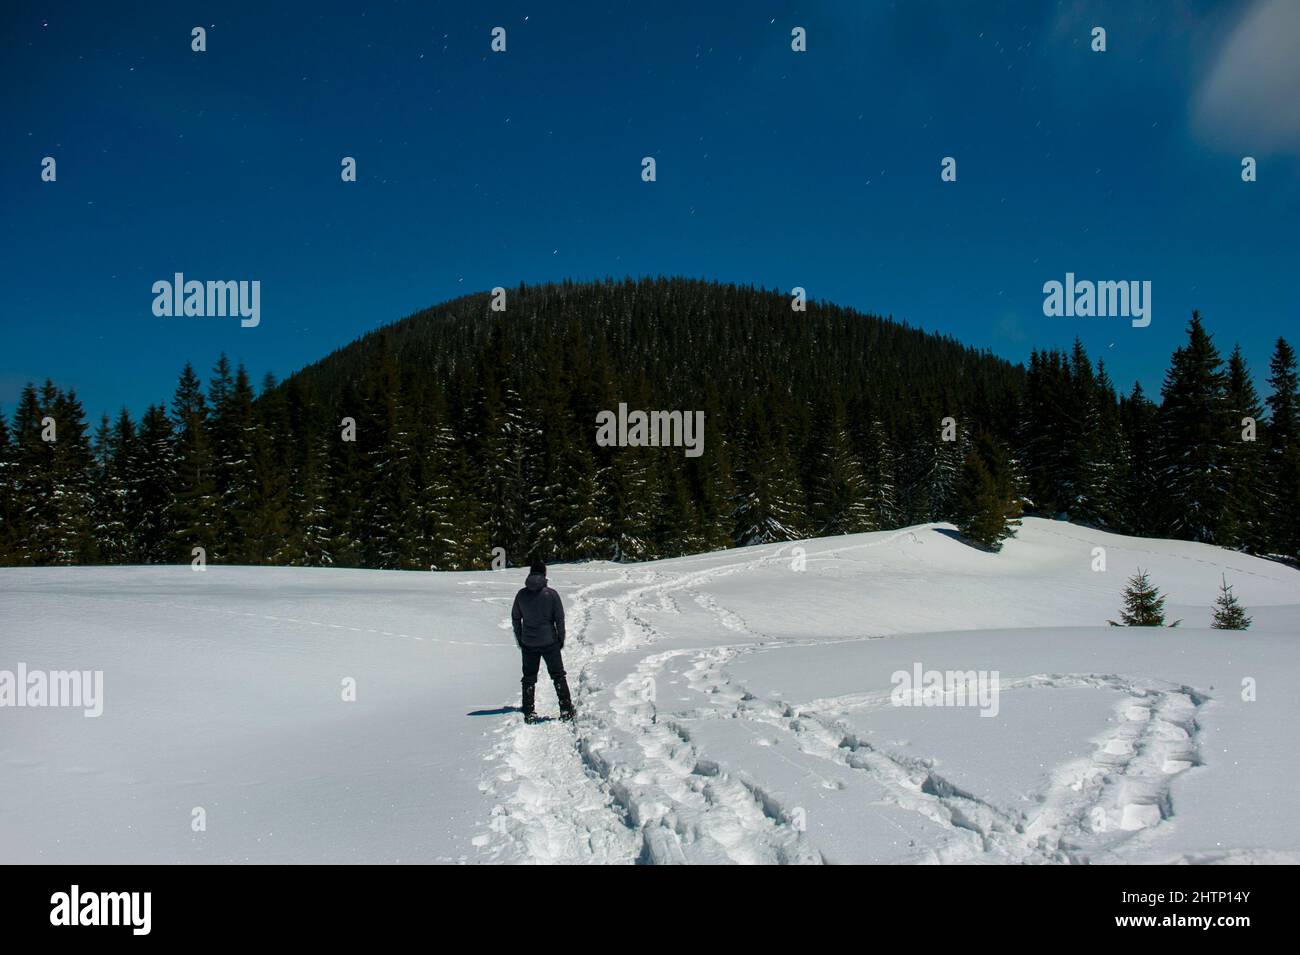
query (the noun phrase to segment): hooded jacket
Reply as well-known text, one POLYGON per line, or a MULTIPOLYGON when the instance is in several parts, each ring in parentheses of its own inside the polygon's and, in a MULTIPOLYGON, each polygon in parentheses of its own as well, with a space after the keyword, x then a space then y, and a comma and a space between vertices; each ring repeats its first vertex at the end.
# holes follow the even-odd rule
POLYGON ((511 616, 516 641, 521 647, 533 649, 545 649, 557 642, 562 648, 565 638, 564 613, 559 594, 547 586, 547 578, 540 574, 531 574, 526 578, 525 587, 518 592, 514 601, 511 616))

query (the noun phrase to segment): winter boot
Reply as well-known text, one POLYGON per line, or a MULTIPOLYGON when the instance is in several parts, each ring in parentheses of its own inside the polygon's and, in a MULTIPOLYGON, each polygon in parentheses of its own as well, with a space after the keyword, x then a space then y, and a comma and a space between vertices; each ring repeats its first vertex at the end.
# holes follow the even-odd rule
POLYGON ((574 719, 576 712, 571 698, 566 676, 559 676, 553 680, 560 709, 560 719, 566 721, 574 719))
POLYGON ((535 684, 524 684, 522 687, 522 701, 520 709, 523 714, 525 723, 531 724, 539 722, 535 712, 535 684))

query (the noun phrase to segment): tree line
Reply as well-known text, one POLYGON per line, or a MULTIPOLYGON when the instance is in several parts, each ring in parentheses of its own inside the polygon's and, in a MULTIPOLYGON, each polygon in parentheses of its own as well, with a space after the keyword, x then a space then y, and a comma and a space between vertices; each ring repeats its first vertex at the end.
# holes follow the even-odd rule
POLYGON ((496 547, 508 560, 653 559, 733 546, 953 520, 972 539, 996 547, 1021 511, 1064 518, 1122 533, 1198 540, 1294 560, 1300 552, 1300 414, 1294 350, 1279 338, 1269 366, 1269 396, 1261 401, 1238 347, 1225 360, 1195 313, 1155 402, 1137 386, 1122 396, 1084 349, 1034 351, 1027 368, 885 318, 812 301, 801 313, 778 291, 664 278, 518 287, 499 313, 486 293, 454 300, 375 331, 279 383, 268 376, 258 387, 223 355, 205 381, 187 364, 168 403, 90 425, 74 391, 27 385, 8 419, 0 414, 0 564, 189 563, 199 547, 208 562, 413 569, 468 569, 490 567, 496 547), (704 453, 689 458, 678 448, 599 447, 594 440, 596 415, 623 402, 631 408, 705 411, 704 453))

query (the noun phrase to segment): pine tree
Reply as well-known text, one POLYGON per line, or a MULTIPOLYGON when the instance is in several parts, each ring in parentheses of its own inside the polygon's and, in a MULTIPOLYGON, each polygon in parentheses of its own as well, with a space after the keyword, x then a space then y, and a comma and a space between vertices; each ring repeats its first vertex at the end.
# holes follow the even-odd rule
POLYGON ((201 384, 191 364, 186 363, 172 401, 172 413, 176 429, 174 464, 176 487, 171 503, 169 516, 173 538, 170 560, 187 563, 192 559, 194 548, 201 547, 211 556, 215 543, 220 540, 221 526, 214 477, 214 467, 208 431, 208 410, 201 384))
POLYGON ((417 457, 415 483, 420 490, 417 511, 427 546, 421 558, 428 569, 441 570, 462 569, 482 561, 488 548, 485 540, 478 549, 467 546, 466 538, 471 529, 465 503, 461 496, 462 468, 456 466, 464 451, 457 444, 454 430, 443 407, 439 412, 441 423, 435 426, 431 446, 417 457))
POLYGON ((957 504, 957 491, 963 464, 969 451, 971 444, 968 434, 959 428, 956 439, 951 441, 940 441, 938 445, 931 488, 932 514, 931 520, 950 520, 955 516, 957 504))
POLYGON ((531 518, 529 558, 554 561, 610 558, 608 522, 597 506, 600 495, 600 487, 591 457, 584 446, 570 441, 557 444, 550 459, 550 482, 538 486, 529 506, 531 518))
MULTIPOLYGON (((490 547, 502 547, 510 561, 516 565, 525 558, 526 551, 524 510, 526 502, 524 483, 524 424, 518 394, 510 383, 499 389, 491 377, 485 374, 484 421, 478 467, 484 478, 486 509, 487 535, 490 547)), ((508 367, 509 358, 497 345, 501 367, 508 367)))
MULTIPOLYGON (((939 414, 931 409, 909 417, 906 427, 908 435, 904 453, 903 477, 904 521, 909 524, 946 520, 956 515, 957 503, 956 495, 961 472, 970 446, 967 434, 961 428, 957 429, 955 440, 943 440, 942 419, 956 415, 939 414)), ((920 396, 914 396, 910 406, 915 408, 921 405, 920 396)))
POLYGON ((557 428, 548 431, 550 483, 541 485, 531 504, 531 511, 540 518, 533 537, 533 550, 529 558, 558 560, 602 559, 611 557, 608 521, 599 508, 600 479, 586 443, 575 441, 567 429, 557 428))
POLYGON ((384 333, 361 382, 361 411, 357 420, 361 462, 369 486, 363 498, 363 519, 360 529, 360 550, 364 566, 386 569, 409 569, 421 566, 418 551, 419 542, 408 533, 409 521, 415 513, 415 491, 412 480, 413 447, 408 410, 405 405, 400 374, 392 348, 391 337, 384 333))
POLYGON ((734 542, 741 546, 793 540, 802 536, 804 521, 802 502, 803 497, 783 437, 774 430, 766 415, 754 410, 747 430, 740 439, 745 443, 740 450, 744 463, 737 475, 734 542))
POLYGON ((94 529, 93 472, 94 460, 83 409, 74 392, 61 392, 49 379, 38 392, 30 383, 23 390, 14 419, 14 447, 6 454, 12 464, 9 505, 16 513, 12 546, 20 563, 35 565, 93 563, 99 554, 94 529))
POLYGON ((1300 385, 1298 385, 1296 355, 1289 343, 1279 337, 1270 362, 1270 394, 1266 402, 1270 412, 1266 460, 1268 479, 1265 483, 1268 494, 1268 505, 1264 519, 1270 548, 1273 552, 1294 560, 1300 558, 1300 385))
POLYGON ((93 533, 96 540, 99 560, 109 564, 122 564, 130 561, 131 549, 126 522, 127 473, 117 465, 123 460, 116 450, 116 429, 111 425, 107 415, 102 415, 94 440, 94 461, 91 484, 93 499, 93 533))
POLYGON ((250 458, 248 471, 252 484, 247 506, 239 513, 240 562, 254 565, 285 562, 289 554, 296 553, 296 548, 288 543, 290 533, 288 450, 281 447, 287 432, 284 398, 269 373, 264 380, 249 439, 250 458))
POLYGON ((1223 576, 1221 589, 1216 600, 1212 624, 1212 628, 1216 629, 1239 630, 1248 630, 1252 622, 1226 582, 1226 576, 1223 576))
POLYGON ((276 438, 283 450, 281 466, 288 482, 285 504, 285 537, 282 554, 276 561, 298 566, 329 566, 332 562, 327 514, 327 446, 320 433, 320 428, 308 390, 309 386, 299 377, 285 384, 282 417, 283 433, 276 438))
MULTIPOLYGON (((695 478, 695 499, 698 503, 701 545, 701 550, 717 550, 732 546, 736 520, 736 489, 732 465, 732 446, 725 435, 716 429, 709 434, 700 457, 692 460, 695 478)), ((717 413, 706 411, 706 423, 717 418, 717 413)))
POLYGON ((526 558, 550 561, 608 559, 614 555, 611 521, 619 519, 611 494, 616 478, 606 449, 597 448, 594 442, 596 409, 609 400, 593 377, 600 377, 589 365, 591 356, 576 343, 576 327, 571 325, 538 345, 539 360, 546 370, 535 402, 524 402, 530 411, 525 420, 525 486, 528 496, 525 512, 529 550, 526 558))
POLYGON ((611 534, 613 542, 613 559, 620 561, 641 561, 653 559, 658 555, 656 544, 656 525, 658 510, 661 505, 661 489, 654 463, 655 449, 635 447, 618 448, 611 469, 611 534))
POLYGON ((579 446, 570 466, 562 471, 566 492, 561 502, 562 508, 569 516, 564 550, 574 558, 580 560, 608 559, 610 555, 609 523, 597 506, 603 476, 592 464, 584 446, 579 446))
POLYGON ((105 496, 105 507, 109 509, 108 522, 121 524, 120 536, 113 549, 117 556, 115 563, 141 563, 140 544, 141 528, 134 498, 138 490, 137 468, 140 461, 140 437, 128 410, 123 408, 114 422, 108 438, 107 455, 104 466, 109 476, 108 480, 113 494, 105 496))
POLYGON ((821 444, 810 500, 812 524, 818 535, 856 534, 873 529, 876 525, 872 511, 869 487, 861 464, 854 454, 842 410, 836 407, 820 436, 821 444))
POLYGON ((253 395, 245 372, 237 394, 232 367, 227 355, 223 352, 214 366, 209 382, 207 396, 208 417, 207 426, 210 441, 214 496, 218 504, 216 519, 217 524, 208 554, 209 562, 239 561, 240 546, 238 518, 246 503, 251 483, 247 474, 248 457, 247 436, 252 419, 253 395))
POLYGON ((28 544, 31 537, 29 509, 26 498, 30 492, 30 475, 24 475, 23 467, 30 464, 32 459, 26 445, 31 429, 37 426, 39 420, 35 389, 29 383, 22 391, 11 426, 7 429, 0 458, 0 522, 0 549, 4 564, 21 565, 33 563, 28 544))
POLYGON ((1020 499, 1011 463, 1004 448, 987 432, 980 433, 963 463, 956 495, 956 524, 963 537, 994 551, 1000 550, 1003 541, 1014 534, 1019 525, 1020 499))
POLYGON ((1159 415, 1158 478, 1165 502, 1165 531, 1173 537, 1211 543, 1222 517, 1230 481, 1226 466, 1227 426, 1225 375, 1221 370, 1222 360, 1203 326, 1198 312, 1194 312, 1188 328, 1188 344, 1175 352, 1162 389, 1162 402, 1159 415))
POLYGON ((1105 526, 1108 503, 1106 496, 1106 474, 1109 463, 1105 456, 1103 428, 1104 404, 1108 399, 1080 340, 1076 338, 1069 362, 1069 417, 1065 429, 1058 438, 1067 441, 1068 477, 1064 495, 1067 512, 1071 521, 1092 526, 1105 526))
POLYGON ((213 410, 210 426, 213 438, 214 491, 220 502, 220 512, 216 519, 218 530, 214 535, 210 560, 257 564, 262 544, 249 538, 261 522, 261 481, 264 476, 257 470, 266 463, 259 459, 259 429, 257 399, 245 366, 240 362, 232 379, 224 355, 216 367, 209 391, 223 403, 213 410))
POLYGON ((94 529, 93 453, 83 407, 73 391, 59 392, 55 400, 55 416, 58 423, 58 440, 52 444, 53 456, 54 488, 57 504, 57 562, 61 564, 92 564, 98 561, 98 544, 94 529))
POLYGON ((868 514, 867 530, 889 529, 902 526, 902 519, 897 497, 897 463, 894 449, 880 419, 872 417, 864 433, 863 475, 866 485, 866 496, 865 501, 868 514))
POLYGON ((213 416, 213 442, 216 447, 225 436, 222 432, 221 422, 227 409, 234 390, 234 381, 231 364, 226 353, 221 352, 209 379, 208 396, 208 404, 213 416))
POLYGON ((1098 526, 1115 530, 1122 530, 1126 517, 1126 497, 1131 478, 1131 455, 1121 419, 1121 408, 1113 385, 1102 362, 1098 361, 1094 394, 1097 407, 1098 427, 1095 463, 1091 478, 1095 483, 1095 490, 1088 497, 1088 516, 1098 526))
POLYGON ((366 499, 371 483, 365 474, 363 453, 359 440, 364 433, 360 410, 362 403, 355 381, 348 379, 339 401, 325 422, 322 435, 326 453, 327 475, 327 511, 330 534, 329 550, 335 567, 365 567, 362 543, 366 535, 364 520, 366 499))
POLYGON ((1023 453, 1029 506, 1038 513, 1052 518, 1071 508, 1078 480, 1077 470, 1078 442, 1073 437, 1078 424, 1072 403, 1078 387, 1072 379, 1069 361, 1062 353, 1054 350, 1047 352, 1032 352, 1021 404, 1018 441, 1023 453))
MULTIPOLYGON (((1147 574, 1139 568, 1136 574, 1129 580, 1123 595, 1125 605, 1121 613, 1121 622, 1108 621, 1111 626, 1142 627, 1165 627, 1163 607, 1166 600, 1150 582, 1147 574)), ((1182 621, 1175 621, 1170 627, 1176 627, 1182 621)))
POLYGON ((461 570, 487 569, 490 565, 491 557, 490 531, 487 516, 488 508, 481 500, 478 491, 478 473, 466 441, 455 437, 449 462, 450 478, 454 507, 452 523, 455 546, 454 566, 461 570))
POLYGON ((13 506, 17 512, 16 548, 19 564, 44 566, 56 563, 58 552, 58 510, 55 483, 53 443, 45 440, 47 421, 55 425, 54 435, 57 439, 56 400, 57 392, 48 380, 40 393, 30 382, 22 390, 13 421, 13 506))
POLYGON ((1131 393, 1120 402, 1119 416, 1125 454, 1124 467, 1124 479, 1119 496, 1120 515, 1116 525, 1116 530, 1138 536, 1155 536, 1160 528, 1154 492, 1157 487, 1157 474, 1158 410, 1155 404, 1146 398, 1140 384, 1135 383, 1131 393))
POLYGON ((706 551, 703 523, 698 509, 693 501, 687 475, 671 464, 669 456, 661 455, 659 469, 660 500, 653 528, 656 552, 665 557, 674 557, 706 551))
POLYGON ((310 431, 305 441, 304 462, 296 483, 295 509, 296 553, 295 562, 305 566, 326 567, 334 564, 328 495, 329 479, 329 465, 328 442, 324 436, 310 431))
POLYGON ((14 449, 10 441, 8 426, 4 415, 0 412, 0 566, 8 566, 18 563, 17 545, 18 541, 18 512, 15 496, 15 474, 14 449))
MULTIPOLYGON (((620 561, 643 561, 657 558, 661 553, 658 547, 660 511, 664 504, 665 489, 661 482, 658 460, 665 450, 628 444, 630 446, 596 449, 596 466, 609 478, 604 499, 608 500, 609 534, 612 545, 612 559, 620 561)), ((622 396, 633 409, 650 407, 652 399, 644 373, 640 373, 622 396)), ((607 394, 605 404, 612 406, 618 405, 612 394, 607 394)), ((583 421, 579 411, 578 422, 583 421)))
POLYGON ((1270 489, 1266 485, 1263 443, 1257 440, 1257 425, 1262 419, 1262 409, 1248 369, 1238 345, 1230 356, 1226 384, 1225 416, 1228 433, 1224 446, 1224 465, 1228 473, 1227 489, 1219 525, 1213 537, 1219 546, 1262 552, 1267 550, 1267 526, 1262 516, 1267 508, 1270 489))
POLYGON ((937 448, 928 428, 923 429, 914 416, 908 416, 907 423, 900 428, 904 439, 900 449, 898 468, 900 518, 903 525, 927 523, 933 519, 932 497, 929 491, 929 476, 935 467, 937 448))
POLYGON ((173 496, 177 486, 174 428, 162 405, 149 406, 141 421, 139 437, 129 469, 131 476, 127 500, 128 525, 134 529, 137 551, 133 561, 143 564, 167 563, 175 558, 175 545, 173 496))

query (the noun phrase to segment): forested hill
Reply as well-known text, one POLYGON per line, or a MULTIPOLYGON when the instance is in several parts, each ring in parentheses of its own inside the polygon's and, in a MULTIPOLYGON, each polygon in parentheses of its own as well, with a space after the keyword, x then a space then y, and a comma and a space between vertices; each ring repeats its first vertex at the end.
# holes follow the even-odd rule
POLYGON ((1083 350, 1034 352, 1028 369, 894 322, 814 301, 798 312, 784 293, 673 278, 509 289, 499 312, 490 293, 459 298, 373 332, 278 384, 268 379, 259 391, 223 357, 205 381, 187 365, 172 396, 135 421, 126 412, 92 430, 75 395, 47 384, 26 387, 9 421, 0 415, 0 564, 189 562, 198 551, 210 562, 453 569, 489 566, 492 560, 648 559, 753 543, 953 520, 969 538, 996 547, 1022 509, 1132 534, 1192 539, 1295 559, 1300 548, 1300 411, 1294 350, 1278 338, 1262 399, 1237 348, 1225 357, 1198 315, 1171 360, 1157 404, 1136 388, 1123 397, 1083 350), (692 448, 608 446, 597 440, 598 415, 627 410, 703 413, 703 443, 692 448), (57 441, 51 440, 44 419, 57 421, 57 441))
POLYGON ((833 389, 847 402, 864 399, 892 420, 887 410, 923 394, 942 404, 967 399, 979 388, 982 397, 1012 400, 1019 389, 1022 368, 939 335, 835 305, 808 301, 806 311, 794 311, 789 294, 696 280, 661 278, 516 287, 505 291, 503 312, 492 311, 490 293, 470 295, 426 309, 365 336, 294 375, 330 404, 344 397, 348 381, 358 382, 378 349, 390 348, 404 375, 428 378, 445 386, 469 369, 529 397, 528 376, 552 377, 566 373, 592 385, 601 383, 609 400, 650 401, 639 407, 743 407, 755 400, 754 389, 780 388, 807 403, 833 389))
POLYGON ((896 322, 815 301, 799 312, 785 293, 701 281, 662 279, 510 288, 504 294, 505 311, 493 311, 490 293, 468 296, 421 312, 368 335, 287 380, 283 390, 299 388, 321 405, 362 422, 375 442, 366 453, 382 456, 390 427, 417 437, 436 423, 445 430, 438 439, 467 455, 465 482, 452 489, 455 500, 472 501, 486 530, 472 546, 503 546, 515 561, 533 551, 554 557, 644 558, 821 532, 832 533, 938 515, 963 451, 938 445, 941 418, 951 415, 970 429, 981 423, 1007 435, 1013 430, 1023 370, 1003 360, 896 322), (604 448, 596 445, 596 415, 622 403, 630 409, 705 412, 704 447, 700 458, 688 458, 680 448, 604 448), (819 480, 850 480, 844 500, 818 498, 819 480))

